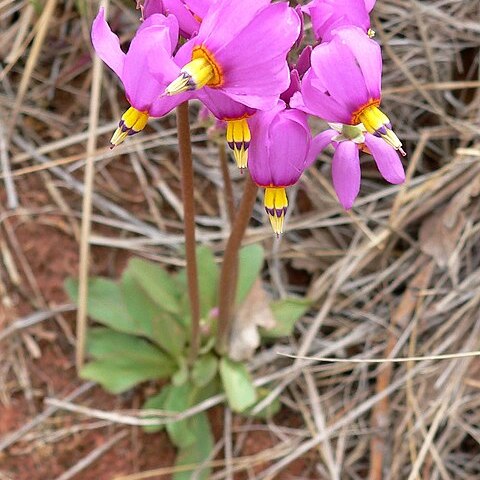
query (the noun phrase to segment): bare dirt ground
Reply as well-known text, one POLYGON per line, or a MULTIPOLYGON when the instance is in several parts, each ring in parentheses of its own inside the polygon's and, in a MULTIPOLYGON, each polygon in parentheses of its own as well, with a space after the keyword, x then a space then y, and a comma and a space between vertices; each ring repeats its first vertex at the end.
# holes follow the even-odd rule
MULTIPOLYGON (((273 239, 259 201, 245 242, 262 242, 268 257, 263 279, 275 297, 290 293, 306 295, 314 302, 311 310, 299 323, 293 337, 262 349, 249 365, 256 380, 268 379, 282 403, 282 411, 267 423, 236 416, 213 402, 209 412, 218 446, 214 479, 475 479, 480 478, 480 358, 466 353, 480 350, 480 78, 479 74, 480 6, 476 0, 378 0, 372 24, 385 52, 383 105, 408 150, 406 185, 386 185, 367 156, 362 159, 362 193, 350 213, 340 209, 330 183, 330 154, 326 154, 308 171, 292 196, 286 234, 279 240, 273 239), (323 362, 278 356, 278 351, 302 356, 360 360, 355 362, 323 362), (422 357, 414 361, 373 363, 368 359, 422 357), (454 358, 430 358, 452 354, 454 358)), ((107 141, 126 105, 118 80, 105 68, 99 103, 92 102, 91 90, 99 78, 93 74, 89 29, 99 4, 93 1, 0 1, 0 159, 0 480, 102 480, 170 477, 175 451, 164 433, 148 435, 126 421, 138 418, 138 408, 157 385, 150 383, 122 396, 113 396, 78 378, 75 369, 75 312, 62 288, 66 277, 78 275, 84 169, 89 135, 95 164, 90 273, 116 277, 133 254, 153 259, 173 268, 184 263, 181 207, 174 115, 150 123, 146 131, 112 152, 107 141), (89 133, 90 112, 99 108, 98 129, 89 133)), ((198 238, 221 255, 229 231, 216 145, 208 141, 204 130, 193 120, 198 238)), ((139 20, 131 2, 111 0, 108 13, 113 28, 127 45, 139 20)), ((241 195, 243 178, 232 164, 231 172, 237 198, 241 195)), ((198 106, 192 105, 192 121, 198 106)))

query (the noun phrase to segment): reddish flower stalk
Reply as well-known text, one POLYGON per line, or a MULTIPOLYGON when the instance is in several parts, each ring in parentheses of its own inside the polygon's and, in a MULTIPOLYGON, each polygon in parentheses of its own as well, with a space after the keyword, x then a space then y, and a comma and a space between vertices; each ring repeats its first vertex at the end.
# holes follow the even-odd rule
POLYGON ((248 174, 245 180, 245 186, 243 195, 225 250, 219 284, 219 309, 216 348, 217 352, 222 355, 227 353, 229 338, 231 332, 232 320, 234 311, 237 280, 238 253, 255 204, 257 192, 257 187, 248 174))
POLYGON ((189 358, 190 364, 193 364, 198 355, 200 344, 200 308, 197 265, 196 258, 195 221, 194 188, 194 176, 192 158, 190 130, 188 107, 188 102, 184 102, 177 107, 177 124, 179 153, 181 169, 182 198, 184 209, 184 214, 186 254, 186 266, 191 315, 191 340, 189 358))

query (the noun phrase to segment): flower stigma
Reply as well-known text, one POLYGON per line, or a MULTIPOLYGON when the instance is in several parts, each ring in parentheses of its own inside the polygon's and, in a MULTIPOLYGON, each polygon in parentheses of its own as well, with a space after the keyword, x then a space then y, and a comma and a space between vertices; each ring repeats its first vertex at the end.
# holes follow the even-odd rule
POLYGON ((265 189, 264 202, 265 210, 269 217, 272 228, 275 234, 278 236, 283 233, 284 219, 287 211, 288 201, 285 187, 268 187, 265 189))
POLYGON ((214 87, 220 87, 223 83, 223 75, 222 70, 211 53, 207 50, 205 46, 201 45, 194 48, 192 55, 192 60, 182 68, 179 76, 165 88, 165 94, 170 96, 193 90, 197 90, 205 86, 214 87))
POLYGON ((251 139, 251 135, 247 120, 246 118, 227 120, 227 124, 226 139, 229 147, 233 152, 234 157, 237 164, 238 168, 243 169, 247 168, 248 160, 248 150, 251 139))
POLYGON ((145 128, 149 117, 148 113, 140 111, 131 106, 122 116, 118 127, 114 133, 110 141, 110 148, 113 148, 123 142, 127 137, 138 133, 145 128))
POLYGON ((402 147, 402 143, 393 131, 391 123, 388 117, 378 108, 379 102, 378 100, 373 100, 353 114, 352 119, 352 123, 355 124, 362 123, 366 130, 368 132, 382 139, 396 150, 403 156, 407 156, 402 147))

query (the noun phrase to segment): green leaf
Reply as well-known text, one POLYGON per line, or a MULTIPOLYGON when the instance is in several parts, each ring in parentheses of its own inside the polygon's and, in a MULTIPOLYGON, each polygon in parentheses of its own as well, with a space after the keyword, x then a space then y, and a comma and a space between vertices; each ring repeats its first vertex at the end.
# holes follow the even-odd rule
POLYGON ((121 282, 121 290, 123 294, 125 304, 129 314, 134 320, 136 333, 144 335, 156 343, 166 351, 176 358, 180 357, 186 342, 186 332, 171 314, 160 308, 152 299, 148 294, 141 282, 139 282, 135 272, 132 268, 132 260, 123 274, 121 282))
POLYGON ((270 418, 280 411, 281 407, 281 403, 278 396, 268 405, 255 414, 254 415, 251 413, 259 403, 265 399, 271 392, 269 389, 261 387, 257 389, 258 397, 258 401, 253 405, 243 412, 244 415, 260 419, 266 419, 270 418))
POLYGON ((239 305, 244 301, 246 297, 260 273, 264 262, 264 250, 260 245, 254 244, 242 248, 239 253, 239 267, 236 300, 239 305))
POLYGON ((293 331, 296 322, 307 312, 311 305, 311 301, 306 299, 300 299, 291 298, 270 303, 271 308, 276 321, 276 326, 270 329, 261 329, 261 335, 265 338, 277 338, 291 335, 293 331))
POLYGON ((199 387, 203 387, 207 385, 215 376, 217 372, 218 361, 215 355, 211 354, 206 355, 202 356, 197 360, 192 369, 192 381, 199 387))
MULTIPOLYGON (((214 440, 207 416, 203 411, 190 419, 190 426, 194 441, 188 446, 180 449, 175 462, 176 467, 186 465, 200 465, 206 461, 210 456, 214 447, 214 440)), ((205 467, 198 471, 191 469, 174 473, 173 480, 190 480, 194 478, 200 480, 208 480, 211 475, 211 468, 205 467), (193 470, 197 474, 193 477, 193 470)))
MULTIPOLYGON (((172 412, 182 412, 194 405, 196 399, 197 389, 190 383, 188 382, 181 385, 172 385, 166 398, 164 406, 165 410, 172 412)), ((166 424, 166 429, 172 442, 179 448, 184 448, 194 443, 195 437, 191 430, 191 418, 166 424)))
MULTIPOLYGON (((128 313, 123 297, 122 292, 118 284, 110 280, 99 277, 92 277, 88 283, 88 291, 87 310, 88 314, 91 318, 104 325, 121 332, 130 333, 136 333, 137 329, 133 320, 128 313)), ((78 295, 78 280, 70 278, 65 283, 65 288, 72 301, 77 303, 78 295)))
MULTIPOLYGON (((165 403, 171 389, 171 385, 167 384, 161 389, 159 393, 149 398, 143 405, 142 410, 165 410, 165 403)), ((152 425, 148 426, 143 426, 143 430, 148 433, 153 433, 161 431, 165 428, 165 425, 152 425)), ((146 416, 145 419, 153 418, 155 417, 146 416)))
POLYGON ((170 313, 176 314, 180 313, 180 293, 177 288, 177 285, 173 277, 159 265, 139 258, 132 258, 128 265, 128 269, 144 290, 150 297, 161 309, 170 313))
POLYGON ((80 377, 98 382, 107 390, 113 393, 120 393, 143 381, 153 379, 168 377, 175 371, 176 366, 172 359, 155 346, 142 339, 103 328, 96 328, 89 331, 87 342, 87 352, 94 357, 95 361, 89 363, 80 372, 80 377))
POLYGON ((218 303, 218 289, 219 269, 215 261, 215 257, 210 249, 204 246, 202 246, 197 248, 197 264, 199 279, 199 291, 200 301, 201 317, 205 318, 213 307, 215 307, 218 303))
POLYGON ((257 397, 255 387, 253 386, 251 378, 244 364, 240 362, 235 362, 225 357, 220 360, 220 373, 223 385, 230 407, 237 412, 242 412, 255 403, 257 397))

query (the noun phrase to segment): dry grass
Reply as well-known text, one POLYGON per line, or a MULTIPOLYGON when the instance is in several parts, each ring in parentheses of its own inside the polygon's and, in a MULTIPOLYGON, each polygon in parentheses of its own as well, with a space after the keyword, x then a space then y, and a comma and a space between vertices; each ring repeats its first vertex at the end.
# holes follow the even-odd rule
MULTIPOLYGON (((479 350, 480 312, 480 151, 479 2, 474 0, 378 0, 373 24, 385 55, 383 105, 408 149, 408 182, 400 187, 385 184, 365 157, 361 195, 351 213, 340 210, 330 184, 328 155, 305 175, 294 195, 286 233, 279 241, 273 239, 259 202, 245 242, 261 241, 269 253, 264 279, 273 295, 306 294, 314 301, 314 309, 299 323, 295 337, 263 349, 250 363, 257 385, 270 384, 283 403, 283 413, 264 425, 255 421, 232 422, 231 414, 226 411, 223 433, 219 438, 215 479, 235 478, 240 470, 249 478, 393 479, 471 479, 480 478, 480 358, 473 356, 400 362, 322 362, 282 356, 277 352, 300 356, 358 359, 445 355, 479 350), (267 430, 271 446, 243 456, 246 438, 267 430)), ((182 265, 183 228, 174 124, 172 117, 151 123, 150 129, 111 153, 107 147, 108 137, 125 106, 118 83, 111 72, 93 68, 87 31, 98 2, 46 1, 43 13, 36 11, 36 2, 0 0, 0 103, 3 113, 0 123, 1 194, 0 219, 0 403, 23 402, 26 417, 0 433, 0 479, 24 479, 2 468, 2 459, 22 458, 12 446, 34 454, 40 443, 49 445, 54 456, 61 445, 51 437, 81 436, 88 419, 108 440, 69 464, 57 479, 84 478, 94 462, 125 437, 135 446, 135 432, 142 420, 139 410, 110 412, 84 394, 95 387, 78 382, 74 373, 72 320, 58 290, 63 277, 77 272, 74 265, 54 273, 57 291, 44 286, 50 266, 31 260, 36 251, 61 259, 68 245, 83 246, 82 263, 96 273, 117 273, 127 255, 142 255, 172 266, 182 265), (34 366, 49 344, 62 345, 57 351, 70 375, 70 384, 39 388, 34 366), (46 247, 38 251, 34 237, 47 227, 61 236, 38 238, 46 247), (82 220, 88 222, 89 201, 92 205, 91 233, 80 228, 82 220)), ((222 194, 222 174, 215 145, 207 142, 204 130, 194 124, 194 151, 197 186, 197 238, 222 253, 228 233, 228 209, 222 194)), ((110 0, 110 17, 123 39, 131 38, 138 15, 125 1, 110 0)), ((121 478, 162 478, 172 472, 171 467, 121 478)), ((224 400, 218 395, 185 414, 214 407, 224 400)), ((238 201, 243 180, 232 164, 231 172, 238 201)), ((133 461, 131 472, 143 470, 133 461)))

